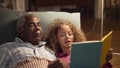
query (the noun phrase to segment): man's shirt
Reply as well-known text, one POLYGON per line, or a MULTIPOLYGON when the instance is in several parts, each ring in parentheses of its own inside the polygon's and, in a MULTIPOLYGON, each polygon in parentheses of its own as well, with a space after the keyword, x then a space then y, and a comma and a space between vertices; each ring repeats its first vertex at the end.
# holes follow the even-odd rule
POLYGON ((22 40, 18 38, 16 38, 16 42, 12 42, 6 43, 2 45, 0 45, 0 68, 14 68, 16 65, 18 63, 32 57, 36 57, 43 58, 47 60, 52 61, 56 59, 55 55, 53 51, 44 46, 45 44, 46 43, 41 41, 39 45, 35 46, 30 43, 26 42, 22 42, 22 40))

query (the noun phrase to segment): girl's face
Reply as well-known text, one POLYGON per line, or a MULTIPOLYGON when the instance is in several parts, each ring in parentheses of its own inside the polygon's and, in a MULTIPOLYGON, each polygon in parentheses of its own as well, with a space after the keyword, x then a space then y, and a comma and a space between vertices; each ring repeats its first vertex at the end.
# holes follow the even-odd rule
POLYGON ((57 37, 59 44, 63 51, 64 51, 68 50, 71 46, 71 45, 73 42, 73 37, 74 39, 73 33, 69 26, 67 25, 62 25, 60 29, 58 30, 57 37))

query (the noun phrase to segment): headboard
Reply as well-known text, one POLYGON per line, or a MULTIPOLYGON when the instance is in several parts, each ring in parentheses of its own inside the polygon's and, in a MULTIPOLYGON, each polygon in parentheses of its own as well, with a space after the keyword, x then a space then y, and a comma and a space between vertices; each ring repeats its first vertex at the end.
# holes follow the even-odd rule
POLYGON ((40 18, 40 21, 42 24, 43 31, 45 31, 47 26, 49 26, 47 25, 55 19, 58 18, 66 19, 72 21, 77 27, 81 28, 80 19, 80 13, 75 13, 61 12, 50 11, 42 12, 17 12, 10 10, 6 10, 0 9, 0 22, 1 20, 0 25, 0 44, 7 42, 15 41, 14 40, 14 39, 16 36, 16 29, 15 25, 16 27, 16 22, 19 16, 20 17, 22 15, 26 14, 27 13, 31 13, 35 15, 39 18, 40 18))
POLYGON ((16 35, 16 29, 15 31, 16 27, 15 28, 17 17, 16 12, 15 12, 11 10, 3 9, 5 10, 1 9, 0 10, 0 44, 11 41, 13 41, 16 35))

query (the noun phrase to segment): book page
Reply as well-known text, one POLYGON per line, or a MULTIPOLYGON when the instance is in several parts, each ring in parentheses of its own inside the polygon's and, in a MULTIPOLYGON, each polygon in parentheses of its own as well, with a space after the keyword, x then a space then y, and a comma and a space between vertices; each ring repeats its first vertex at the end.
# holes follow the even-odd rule
POLYGON ((111 43, 112 35, 113 31, 111 31, 100 40, 103 42, 102 46, 103 44, 102 49, 102 50, 101 54, 102 52, 101 57, 101 61, 100 66, 102 66, 106 61, 106 56, 108 53, 111 47, 111 43))

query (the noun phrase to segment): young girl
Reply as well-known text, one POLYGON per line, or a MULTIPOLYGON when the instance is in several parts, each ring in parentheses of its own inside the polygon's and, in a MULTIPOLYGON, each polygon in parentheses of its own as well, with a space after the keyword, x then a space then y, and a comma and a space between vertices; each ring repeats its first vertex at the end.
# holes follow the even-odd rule
POLYGON ((48 31, 46 35, 46 38, 45 42, 46 40, 46 45, 54 51, 55 51, 57 57, 69 64, 70 62, 71 47, 71 44, 74 42, 79 42, 87 40, 86 39, 83 32, 82 33, 82 29, 81 31, 80 29, 75 27, 75 25, 73 25, 70 21, 66 20, 57 19, 53 21, 53 22, 48 29, 50 29, 46 31, 48 31))
POLYGON ((55 20, 50 24, 46 33, 45 39, 46 43, 46 46, 53 50, 58 58, 59 58, 63 61, 68 64, 70 64, 71 47, 71 44, 74 42, 79 42, 86 41, 86 40, 85 36, 83 32, 79 27, 78 29, 75 25, 71 24, 73 23, 67 20, 59 19, 57 19, 55 20))

